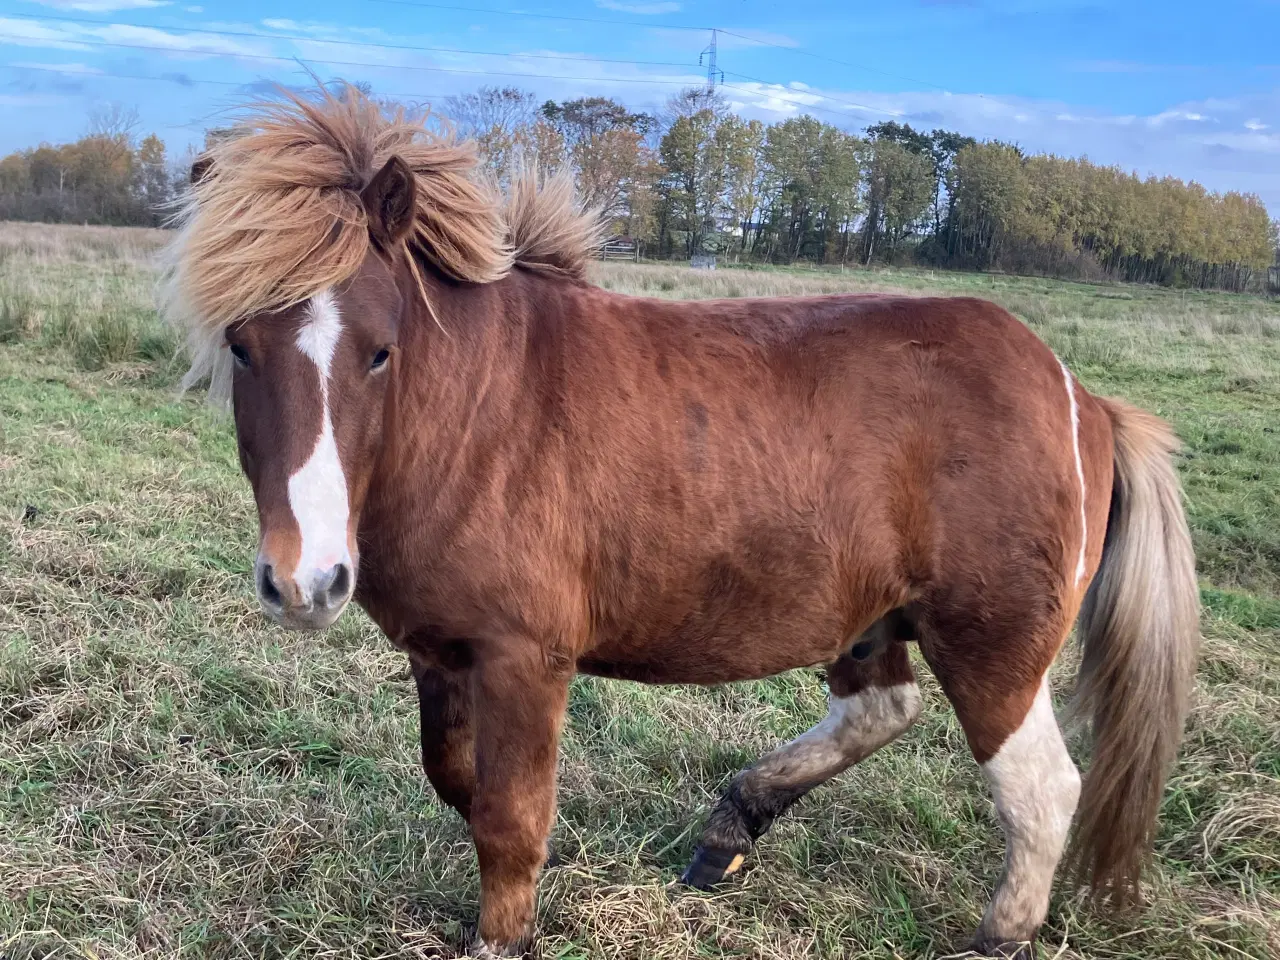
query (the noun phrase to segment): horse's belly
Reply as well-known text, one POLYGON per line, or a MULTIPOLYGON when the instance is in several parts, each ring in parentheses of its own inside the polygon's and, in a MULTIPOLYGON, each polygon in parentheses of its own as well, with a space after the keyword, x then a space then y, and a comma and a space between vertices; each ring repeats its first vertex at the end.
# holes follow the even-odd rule
POLYGON ((680 633, 640 641, 633 637, 599 645, 578 660, 578 670, 592 675, 650 683, 716 684, 769 677, 792 669, 830 662, 848 645, 850 637, 842 621, 833 616, 825 622, 815 622, 812 618, 767 632, 753 630, 693 637, 680 633))

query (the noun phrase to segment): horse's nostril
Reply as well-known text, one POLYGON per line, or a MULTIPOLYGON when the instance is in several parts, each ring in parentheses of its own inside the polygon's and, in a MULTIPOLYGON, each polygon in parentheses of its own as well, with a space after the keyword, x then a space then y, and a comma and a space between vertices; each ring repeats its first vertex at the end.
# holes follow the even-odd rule
POLYGON ((325 592, 326 604, 331 606, 346 600, 351 588, 351 574, 349 566, 344 563, 340 563, 331 570, 328 577, 329 584, 325 592))
POLYGON ((283 599, 273 580, 271 564, 263 564, 260 569, 258 589, 260 598, 264 604, 277 608, 283 606, 283 599))

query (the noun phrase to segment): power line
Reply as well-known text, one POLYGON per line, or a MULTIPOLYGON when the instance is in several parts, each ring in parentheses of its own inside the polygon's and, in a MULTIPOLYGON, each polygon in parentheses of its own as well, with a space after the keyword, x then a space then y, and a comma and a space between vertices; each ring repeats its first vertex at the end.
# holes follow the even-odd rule
POLYGON ((713 26, 658 23, 647 21, 626 21, 602 18, 579 17, 449 4, 428 3, 421 0, 368 0, 368 2, 392 5, 547 20, 593 23, 609 25, 625 25, 699 32, 716 31, 757 45, 772 47, 847 67, 945 91, 949 89, 931 82, 807 51, 800 48, 713 26))
POLYGON ((548 80, 566 80, 595 82, 671 85, 689 86, 689 78, 674 79, 585 76, 487 70, 412 65, 382 64, 363 62, 330 60, 305 57, 293 57, 206 50, 176 50, 171 47, 142 44, 132 44, 86 39, 81 39, 74 42, 89 46, 150 50, 163 52, 197 54, 201 56, 237 59, 248 59, 292 63, 308 63, 344 67, 361 67, 373 69, 407 70, 465 75, 515 77, 548 80))
MULTIPOLYGON (((672 66, 693 68, 692 64, 680 62, 647 61, 551 54, 500 53, 491 51, 327 39, 293 34, 277 34, 197 28, 170 27, 164 25, 112 22, 76 17, 54 16, 38 16, 15 14, 13 18, 38 22, 44 20, 98 26, 113 26, 183 32, 185 36, 205 35, 325 43, 333 45, 426 52, 439 52, 521 59, 526 58, 655 66, 672 66)), ((713 45, 702 52, 711 55, 707 65, 709 85, 713 88, 712 75, 727 73, 745 80, 770 86, 785 86, 779 83, 732 71, 717 70, 715 63, 715 29, 712 29, 713 45)), ((94 38, 68 39, 69 42, 134 49, 168 51, 172 48, 157 45, 131 44, 94 38)), ((210 56, 222 56, 281 61, 291 61, 298 59, 260 54, 236 53, 229 51, 184 51, 210 56)), ((381 68, 386 65, 360 62, 301 58, 306 62, 335 66, 349 66, 381 68)), ((813 95, 829 101, 892 116, 897 114, 827 95, 814 93, 813 95)), ((449 69, 404 65, 396 69, 439 71, 449 69)), ((774 98, 804 106, 813 106, 773 94, 774 98)), ((548 76, 543 74, 494 73, 507 76, 548 76)), ((592 79, 567 77, 547 77, 553 79, 592 79)), ((474 72, 454 69, 460 73, 474 72)))
MULTIPOLYGON (((159 82, 173 82, 172 77, 125 74, 94 70, 92 71, 69 69, 53 65, 17 63, 5 63, 0 65, 7 69, 30 70, 55 73, 65 76, 88 78, 108 77, 112 78, 159 82)), ((242 81, 227 81, 186 78, 181 85, 194 84, 243 87, 250 84, 242 81)))
MULTIPOLYGON (((337 40, 304 35, 223 30, 108 21, 53 15, 4 14, 0 17, 33 21, 65 22, 98 26, 118 26, 220 36, 239 37, 411 51, 486 56, 610 63, 647 66, 693 66, 682 62, 647 61, 570 55, 510 53, 442 47, 394 44, 371 41, 337 40)), ((797 47, 716 27, 683 25, 549 14, 450 4, 429 3, 422 0, 367 0, 382 4, 557 21, 636 26, 713 33, 722 33, 756 45, 774 48, 854 69, 932 88, 946 92, 948 88, 931 82, 804 50, 797 47)), ((890 115, 895 114, 827 96, 830 100, 890 115)), ((761 83, 774 83, 737 73, 739 77, 761 83)), ((332 61, 336 65, 359 65, 332 61)), ((84 42, 67 38, 67 42, 84 42)), ((972 94, 984 99, 984 94, 972 94)), ((213 51, 184 51, 208 53, 213 51)))
MULTIPOLYGON (((440 72, 487 76, 512 76, 553 79, 595 81, 606 79, 610 82, 623 82, 678 86, 689 85, 685 79, 672 79, 575 77, 559 75, 511 73, 494 71, 477 71, 427 67, 413 68, 397 67, 393 69, 416 69, 440 72)), ((63 69, 55 65, 39 65, 7 63, 2 65, 14 69, 35 69, 75 76, 90 77, 104 76, 164 82, 174 82, 172 77, 150 77, 134 76, 104 72, 92 72, 63 69)), ((266 59, 276 61, 297 63, 303 65, 310 63, 327 65, 382 66, 366 64, 351 64, 343 62, 292 58, 258 56, 254 59, 266 59)), ((185 78, 179 84, 196 83, 206 83, 233 86, 246 86, 246 81, 220 81, 185 78)), ((382 96, 407 98, 424 95, 387 93, 378 92, 382 96)), ((214 56, 240 57, 248 55, 234 54, 208 54, 214 56)), ((142 49, 169 50, 161 47, 143 47, 142 49)), ((102 44, 110 46, 128 46, 116 44, 102 44)))
MULTIPOLYGON (((86 71, 62 68, 55 65, 42 65, 18 63, 6 63, 0 65, 8 69, 27 70, 54 73, 64 76, 88 78, 103 77, 141 81, 160 82, 175 82, 182 86, 193 84, 233 87, 244 87, 256 81, 227 81, 187 78, 177 81, 171 76, 150 76, 100 71, 86 71)), ((847 112, 827 108, 772 93, 764 94, 732 83, 721 83, 723 88, 779 100, 812 110, 816 110, 847 118, 847 112)), ((451 95, 442 93, 400 93, 379 91, 380 95, 395 99, 407 100, 443 98, 451 95)), ((665 81, 655 80, 646 82, 672 85, 683 84, 683 81, 665 81)), ((302 64, 307 62, 318 63, 323 61, 300 61, 293 61, 302 64)))
MULTIPOLYGON (((55 73, 70 77, 97 78, 101 77, 150 82, 171 82, 172 78, 98 71, 94 72, 64 69, 54 65, 46 65, 3 63, 0 67, 18 70, 30 70, 55 73)), ((379 94, 389 98, 406 101, 441 99, 448 97, 447 93, 431 93, 419 92, 414 94, 398 93, 379 94)), ((250 86, 252 82, 211 80, 187 78, 182 85, 190 84, 211 85, 226 87, 243 87, 250 86)), ((170 123, 162 126, 184 128, 206 125, 207 121, 202 122, 170 123)))
MULTIPOLYGON (((89 78, 104 77, 142 81, 161 82, 172 82, 172 78, 164 76, 151 76, 100 71, 86 71, 65 69, 55 65, 45 65, 18 63, 5 63, 0 66, 8 69, 29 70, 57 73, 65 76, 89 78)), ((186 78, 181 85, 193 84, 244 87, 260 81, 230 81, 186 78)), ((443 98, 450 95, 443 93, 383 93, 379 90, 378 95, 398 99, 409 100, 431 98, 443 98)))
MULTIPOLYGON (((407 45, 373 42, 328 39, 303 35, 224 30, 98 20, 74 17, 13 14, 0 14, 0 19, 18 19, 39 22, 47 21, 64 22, 104 27, 127 27, 136 29, 180 32, 186 36, 205 35, 321 43, 335 45, 422 52, 437 52, 476 55, 627 64, 634 65, 694 67, 690 63, 620 59, 587 56, 526 53, 511 53, 443 47, 407 45)), ((84 43, 88 40, 69 38, 48 38, 55 42, 84 43)), ((219 54, 224 51, 175 51, 176 52, 219 54)), ((153 48, 171 50, 167 46, 153 48)))
MULTIPOLYGON (((934 88, 947 93, 949 88, 927 81, 881 70, 815 53, 796 47, 744 35, 721 29, 720 32, 761 45, 773 47, 791 52, 800 55, 887 77, 934 88)), ((385 0, 375 0, 375 2, 385 2, 385 0)), ((984 95, 975 94, 980 97, 984 95)))
MULTIPOLYGON (((692 64, 667 61, 648 61, 568 55, 511 53, 455 48, 330 39, 304 35, 164 26, 160 25, 105 21, 77 17, 6 14, 1 16, 40 23, 44 21, 66 22, 101 27, 124 27, 143 30, 180 31, 183 36, 194 38, 203 35, 321 43, 339 46, 499 57, 510 59, 538 59, 694 68, 692 64)), ((48 39, 84 45, 280 62, 314 63, 328 66, 410 70, 480 76, 497 76, 533 79, 681 85, 689 81, 651 78, 594 77, 410 65, 391 65, 368 62, 289 57, 218 50, 181 50, 167 46, 68 37, 48 39)), ((791 51, 846 66, 880 72, 851 63, 719 28, 688 27, 639 21, 624 21, 511 11, 458 5, 429 3, 418 0, 369 0, 386 4, 554 20, 675 28, 700 31, 711 29, 714 47, 715 33, 720 32, 758 44, 791 51)), ((752 90, 738 85, 723 84, 730 89, 847 117, 848 111, 830 110, 771 91, 752 90)), ((856 111, 869 111, 895 117, 899 114, 814 91, 810 96, 849 107, 856 111)), ((789 90, 786 85, 733 71, 718 71, 755 83, 789 90)), ((883 74, 911 82, 935 85, 895 74, 883 74)))
POLYGON ((602 24, 616 26, 625 25, 700 32, 707 32, 712 27, 656 23, 649 21, 631 21, 603 18, 596 18, 548 14, 478 7, 420 2, 420 0, 367 0, 370 2, 390 5, 454 11, 458 12, 477 13, 548 20, 602 24))
MULTIPOLYGON (((94 72, 66 69, 57 66, 14 63, 3 63, 0 67, 17 70, 26 70, 53 73, 68 77, 121 79, 145 82, 173 82, 173 77, 130 74, 102 71, 94 72)), ((427 93, 423 92, 409 93, 384 92, 379 91, 380 95, 397 100, 411 101, 443 99, 451 95, 444 93, 427 93)), ((254 82, 185 78, 180 85, 207 85, 225 87, 248 87, 254 82)), ((816 110, 847 118, 847 113, 771 94, 771 98, 778 99, 812 110, 816 110)), ((729 83, 721 83, 722 88, 757 94, 758 92, 729 83)), ((172 123, 164 125, 171 127, 194 127, 202 124, 184 123, 172 123)))
MULTIPOLYGON (((697 32, 718 32, 760 46, 765 46, 850 68, 947 92, 949 88, 932 82, 805 50, 798 47, 711 26, 696 26, 559 15, 423 2, 419 0, 367 0, 382 4, 557 21, 636 26, 697 32)), ((67 22, 100 26, 124 26, 142 29, 175 30, 208 35, 242 37, 414 51, 456 53, 469 55, 500 56, 660 66, 690 66, 683 63, 545 54, 509 54, 454 48, 391 44, 372 41, 351 41, 287 34, 273 34, 106 21, 51 15, 2 14, 4 18, 21 19, 37 22, 46 21, 67 22)), ((972 94, 985 100, 984 94, 972 94)))

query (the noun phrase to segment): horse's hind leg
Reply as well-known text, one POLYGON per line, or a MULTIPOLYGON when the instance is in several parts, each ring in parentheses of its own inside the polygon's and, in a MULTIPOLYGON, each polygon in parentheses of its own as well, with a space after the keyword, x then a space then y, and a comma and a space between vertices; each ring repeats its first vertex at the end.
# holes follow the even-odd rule
POLYGON ((858 659, 860 643, 828 668, 830 695, 828 717, 801 736, 779 748, 736 776, 709 818, 693 860, 681 879, 704 890, 738 869, 755 842, 786 809, 806 793, 904 733, 918 718, 922 702, 904 642, 894 639, 871 641, 867 659, 858 659))
POLYGON ((972 949, 986 956, 1033 958, 1032 944, 1047 913, 1053 879, 1067 839, 1080 790, 1080 776, 1068 754, 1054 715, 1046 673, 1062 643, 1062 628, 1031 629, 1004 637, 990 635, 991 619, 971 631, 936 631, 926 626, 921 633, 921 649, 954 707, 974 754, 991 789, 1006 842, 1004 870, 976 934, 972 949))

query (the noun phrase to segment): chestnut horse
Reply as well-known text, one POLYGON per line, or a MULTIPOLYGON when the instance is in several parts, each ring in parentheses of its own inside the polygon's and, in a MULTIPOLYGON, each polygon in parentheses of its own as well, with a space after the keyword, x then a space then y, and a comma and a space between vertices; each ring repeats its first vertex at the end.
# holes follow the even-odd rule
POLYGON ((831 697, 826 719, 735 777, 708 822, 684 879, 703 888, 733 872, 773 821, 801 796, 904 733, 922 710, 907 644, 916 643, 952 705, 992 791, 1008 848, 1004 868, 972 946, 987 956, 1030 956, 1074 816, 1076 869, 1087 883, 1120 897, 1136 892, 1167 774, 1183 727, 1198 640, 1196 575, 1167 426, 1148 413, 1089 394, 1041 341, 1001 307, 977 300, 867 296, 679 302, 615 295, 585 281, 597 225, 575 208, 568 180, 517 178, 505 203, 474 178, 472 150, 346 88, 257 105, 240 132, 199 159, 171 265, 169 311, 186 330, 195 360, 190 377, 231 392, 241 462, 261 518, 255 582, 263 610, 287 628, 323 629, 353 597, 412 663, 420 698, 423 765, 440 798, 469 822, 482 874, 477 955, 509 955, 527 943, 555 805, 556 749, 575 672, 654 683, 716 684, 826 664, 831 697), (1076 621, 1083 650, 1078 702, 1091 722, 1095 754, 1083 786, 1057 726, 1045 675, 1076 621))

